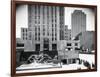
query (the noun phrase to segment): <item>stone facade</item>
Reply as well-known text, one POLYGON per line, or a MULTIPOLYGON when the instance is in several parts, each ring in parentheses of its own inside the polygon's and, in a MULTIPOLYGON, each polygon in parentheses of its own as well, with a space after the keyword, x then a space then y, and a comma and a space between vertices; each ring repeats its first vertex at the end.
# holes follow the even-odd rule
POLYGON ((25 51, 42 51, 47 50, 52 51, 53 49, 55 50, 59 50, 59 47, 58 42, 62 40, 64 40, 64 7, 55 6, 51 6, 35 5, 28 5, 28 27, 27 29, 23 28, 22 27, 21 35, 22 33, 21 37, 22 36, 21 38, 24 40, 25 44, 25 51))
MULTIPOLYGON (((63 59, 67 60, 71 60, 72 61, 77 59, 78 57, 79 59, 79 53, 80 49, 79 51, 80 45, 80 41, 70 40, 68 41, 64 40, 59 43, 61 43, 60 46, 60 50, 58 51, 58 55, 60 60, 65 60, 63 59)), ((70 63, 69 61, 68 63, 70 63)))

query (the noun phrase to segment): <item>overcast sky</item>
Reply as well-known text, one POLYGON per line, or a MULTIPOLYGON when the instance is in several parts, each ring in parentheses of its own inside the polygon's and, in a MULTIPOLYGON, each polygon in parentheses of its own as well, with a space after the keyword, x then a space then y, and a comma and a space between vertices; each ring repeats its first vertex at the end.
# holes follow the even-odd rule
MULTIPOLYGON (((94 24, 95 26, 94 17, 94 13, 91 9, 83 8, 75 8, 69 7, 65 7, 65 25, 68 25, 68 28, 71 29, 71 12, 72 14, 75 9, 80 10, 81 10, 85 13, 87 17, 85 18, 87 18, 86 21, 87 19, 86 24, 86 29, 90 31, 93 30, 94 30, 94 24)), ((19 38, 21 37, 21 27, 26 27, 27 29, 28 25, 28 16, 27 5, 22 5, 19 7, 17 7, 16 12, 16 37, 19 38)))

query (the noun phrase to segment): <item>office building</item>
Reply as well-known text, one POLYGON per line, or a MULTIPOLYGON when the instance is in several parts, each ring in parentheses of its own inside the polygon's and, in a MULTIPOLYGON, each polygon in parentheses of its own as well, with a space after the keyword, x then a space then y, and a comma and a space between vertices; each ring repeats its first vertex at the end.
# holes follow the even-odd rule
POLYGON ((59 47, 58 43, 60 40, 64 40, 64 7, 55 6, 51 6, 35 5, 28 5, 28 28, 26 29, 27 28, 22 28, 21 33, 22 31, 21 36, 21 38, 24 40, 25 44, 25 51, 51 51, 59 50, 59 47))
POLYGON ((72 22, 71 21, 72 28, 72 32, 71 36, 73 36, 70 38, 74 39, 79 33, 86 31, 86 14, 81 10, 75 10, 72 14, 71 18, 72 22))

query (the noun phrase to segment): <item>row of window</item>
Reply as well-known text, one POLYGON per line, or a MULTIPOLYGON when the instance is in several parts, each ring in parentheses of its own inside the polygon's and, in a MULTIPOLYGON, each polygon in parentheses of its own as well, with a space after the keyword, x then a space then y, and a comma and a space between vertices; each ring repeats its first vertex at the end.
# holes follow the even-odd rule
MULTIPOLYGON (((55 20, 57 16, 56 12, 57 13, 56 10, 57 8, 56 7, 54 8, 54 7, 51 7, 51 11, 49 10, 50 8, 49 8, 50 6, 47 6, 47 11, 45 12, 45 9, 44 9, 45 7, 43 6, 43 11, 41 13, 43 12, 43 15, 42 16, 43 16, 43 24, 45 21, 44 20, 45 20, 45 16, 47 16, 47 19, 49 24, 49 23, 50 20, 49 20, 49 17, 50 17, 49 12, 51 12, 51 18, 54 19, 53 17, 55 16, 55 20), (47 14, 45 14, 47 12, 47 14), (55 11, 55 12, 54 11, 55 11)), ((40 23, 40 16, 41 16, 40 11, 41 10, 40 6, 37 5, 35 5, 35 19, 36 21, 35 21, 35 23, 40 23), (37 18, 39 19, 38 22, 37 22, 37 20, 36 20, 37 18)), ((54 22, 54 20, 51 21, 54 22)), ((56 20, 55 21, 56 22, 56 20)), ((31 16, 31 15, 30 15, 31 16)), ((30 18, 31 18, 31 17, 30 18)), ((31 21, 30 21, 31 22, 31 21)))
POLYGON ((27 33, 28 29, 22 29, 22 31, 27 33))
MULTIPOLYGON (((72 51, 74 49, 72 48, 66 48, 66 51, 72 51)), ((75 50, 79 50, 79 48, 77 47, 75 47, 75 50)))
MULTIPOLYGON (((40 36, 36 37, 35 36, 35 40, 40 41, 40 36)), ((23 40, 28 40, 28 38, 27 37, 23 37, 23 40)), ((57 40, 56 36, 55 38, 52 38, 52 41, 57 40)), ((31 36, 29 36, 29 40, 31 40, 31 36)))
MULTIPOLYGON (((52 28, 54 28, 54 25, 56 30, 57 24, 52 24, 52 28)), ((37 26, 41 26, 39 25, 35 25, 35 28, 37 31, 37 26)), ((45 25, 43 25, 43 28, 45 28, 45 25)), ((39 27, 38 27, 39 30, 41 28, 39 27)), ((48 27, 50 26, 48 25, 47 25, 48 27)))
POLYGON ((23 40, 28 40, 28 38, 27 37, 23 37, 23 40))
MULTIPOLYGON (((35 50, 38 51, 40 51, 40 44, 36 44, 35 46, 35 50)), ((57 44, 52 44, 52 50, 57 50, 57 44)), ((49 50, 49 44, 44 44, 43 48, 49 50)))
POLYGON ((35 37, 35 40, 40 41, 40 35, 39 37, 35 37))
MULTIPOLYGON (((36 37, 35 36, 35 40, 40 41, 40 36, 36 37)), ((55 38, 53 37, 52 37, 52 41, 57 40, 56 36, 55 38)))
MULTIPOLYGON (((41 6, 43 7, 36 5, 35 6, 35 10, 36 8, 35 13, 39 12, 37 13, 40 13, 40 10, 43 9, 43 14, 45 11, 45 9, 47 9, 47 13, 48 15, 50 8, 53 13, 54 10, 56 14, 57 7, 55 6, 41 6)), ((31 9, 30 6, 29 8, 31 9)))
MULTIPOLYGON (((72 46, 72 43, 67 43, 67 46, 72 46)), ((75 43, 75 46, 78 46, 78 43, 75 43)))
MULTIPOLYGON (((39 32, 37 36, 37 33, 35 33, 35 40, 41 41, 40 40, 40 34, 39 32)), ((24 35, 23 38, 23 40, 28 40, 28 36, 26 35, 24 35)), ((55 33, 55 37, 56 38, 52 37, 52 41, 57 40, 57 37, 55 33)), ((32 35, 29 35, 29 39, 30 41, 32 37, 30 36, 32 35)), ((52 35, 53 37, 53 34, 52 35)))
MULTIPOLYGON (((57 23, 57 19, 51 19, 51 21, 48 17, 47 20, 47 24, 51 23, 49 22, 55 23, 53 22, 57 23)), ((35 24, 40 24, 41 20, 40 22, 40 19, 36 20, 38 19, 35 19, 35 24)), ((45 19, 44 17, 42 21, 44 21, 41 23, 45 24, 46 22, 45 23, 45 19)), ((29 21, 31 24, 31 19, 29 21)), ((63 22, 62 21, 62 23, 63 23, 63 22)))

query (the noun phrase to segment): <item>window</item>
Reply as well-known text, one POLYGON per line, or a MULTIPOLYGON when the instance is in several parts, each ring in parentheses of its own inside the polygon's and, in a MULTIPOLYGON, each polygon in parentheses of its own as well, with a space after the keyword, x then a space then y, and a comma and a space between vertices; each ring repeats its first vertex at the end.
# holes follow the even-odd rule
POLYGON ((37 36, 37 32, 35 32, 35 36, 37 36))
POLYGON ((75 46, 78 46, 78 43, 75 43, 75 46))
POLYGON ((35 25, 37 22, 37 20, 35 20, 35 25))
POLYGON ((76 63, 76 60, 74 59, 72 59, 72 63, 76 63))
POLYGON ((35 14, 35 21, 37 17, 35 14))
POLYGON ((24 37, 24 32, 23 35, 24 37))
POLYGON ((37 27, 35 25, 35 31, 37 31, 37 27))
POLYGON ((43 35, 45 35, 45 25, 43 25, 43 35))
POLYGON ((40 27, 38 27, 39 32, 40 31, 40 27))
POLYGON ((40 16, 40 6, 38 6, 38 13, 40 16))
POLYGON ((67 46, 71 46, 71 43, 67 43, 67 46))
POLYGON ((57 32, 57 29, 55 27, 55 32, 57 32))
POLYGON ((40 37, 40 32, 38 34, 40 37))
POLYGON ((55 35, 56 36, 57 36, 56 32, 55 35))
POLYGON ((38 24, 40 24, 40 20, 38 20, 38 24))
POLYGON ((29 40, 31 40, 31 31, 29 34, 29 40))
POLYGON ((53 24, 53 20, 52 18, 52 22, 53 24))
POLYGON ((57 27, 57 24, 55 24, 55 27, 57 27))
POLYGON ((55 39, 56 40, 57 40, 56 36, 55 39))
POLYGON ((68 48, 69 52, 71 49, 72 48, 68 48))
POLYGON ((38 37, 38 41, 40 41, 40 37, 38 37))
POLYGON ((43 32, 43 35, 45 35, 45 32, 43 32))
POLYGON ((52 38, 54 34, 52 32, 52 38))
POLYGON ((52 34, 54 30, 53 29, 52 27, 52 34))
POLYGON ((52 42, 54 40, 53 36, 52 38, 52 42))
POLYGON ((52 23, 52 27, 53 29, 53 25, 52 23))
POLYGON ((24 47, 24 44, 22 43, 17 43, 17 47, 24 47))
POLYGON ((35 46, 35 50, 38 51, 40 51, 40 44, 36 44, 35 46))
POLYGON ((56 16, 56 11, 57 9, 55 5, 55 7, 55 14, 56 16))
POLYGON ((76 47, 75 50, 79 50, 80 49, 76 47))
POLYGON ((57 44, 52 44, 52 50, 56 51, 57 49, 57 44))
POLYGON ((47 14, 49 14, 49 6, 47 6, 47 14))
POLYGON ((24 33, 24 28, 23 31, 24 33))
POLYGON ((49 36, 49 32, 47 32, 48 37, 49 36))
POLYGON ((35 14, 37 13, 37 9, 36 11, 37 7, 35 4, 35 14))
POLYGON ((45 32, 45 28, 43 28, 43 32, 45 32))
POLYGON ((53 5, 51 8, 52 16, 53 14, 53 5))
POLYGON ((28 30, 29 29, 26 29, 26 33, 28 30))
POLYGON ((43 24, 45 23, 44 19, 45 21, 45 9, 44 11, 45 6, 43 6, 43 24))
POLYGON ((56 14, 57 16, 56 11, 56 6, 55 9, 55 23, 56 21, 56 14))
POLYGON ((35 37, 35 40, 37 40, 37 37, 35 37))
POLYGON ((38 17, 40 20, 40 15, 38 17))

